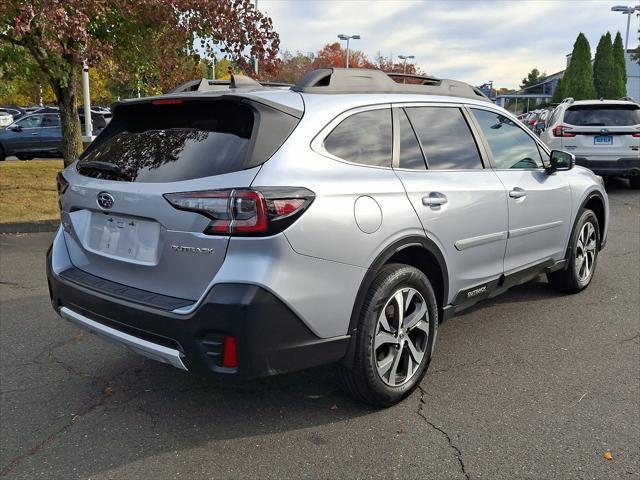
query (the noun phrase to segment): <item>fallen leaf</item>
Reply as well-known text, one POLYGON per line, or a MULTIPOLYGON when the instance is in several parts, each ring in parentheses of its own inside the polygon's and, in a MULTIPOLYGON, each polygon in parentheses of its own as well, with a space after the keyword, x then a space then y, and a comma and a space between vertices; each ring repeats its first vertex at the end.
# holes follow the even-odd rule
POLYGON ((610 451, 606 451, 603 456, 605 460, 607 460, 609 461, 613 459, 613 456, 611 452, 610 451))
POLYGON ((331 410, 333 411, 338 409, 338 406, 335 404, 331 406, 330 409, 331 410))
POLYGON ((106 387, 105 387, 102 393, 106 396, 111 396, 113 395, 113 391, 112 387, 108 386, 106 387))
POLYGON ((404 428, 400 428, 397 432, 399 434, 401 434, 405 432, 404 428))

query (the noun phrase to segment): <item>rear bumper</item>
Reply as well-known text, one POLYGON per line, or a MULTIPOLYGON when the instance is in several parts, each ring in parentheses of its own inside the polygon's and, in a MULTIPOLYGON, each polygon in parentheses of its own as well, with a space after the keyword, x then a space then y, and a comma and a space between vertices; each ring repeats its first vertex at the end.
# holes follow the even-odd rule
POLYGON ((576 156, 576 164, 587 168, 591 170, 595 173, 602 176, 625 176, 640 175, 640 156, 634 157, 613 157, 610 159, 603 159, 600 157, 596 159, 580 156, 576 156))
POLYGON ((249 378, 278 374, 336 362, 345 356, 349 340, 348 336, 321 339, 312 333, 306 326, 280 299, 261 287, 247 284, 218 284, 213 287, 200 307, 188 315, 158 308, 123 297, 116 297, 90 285, 76 282, 69 276, 55 274, 52 268, 52 250, 47 253, 47 273, 52 306, 62 317, 108 340, 124 345, 135 352, 182 369, 193 371, 206 371, 234 377, 249 378), (234 368, 222 367, 222 348, 224 336, 234 336, 237 342, 238 366, 234 368))

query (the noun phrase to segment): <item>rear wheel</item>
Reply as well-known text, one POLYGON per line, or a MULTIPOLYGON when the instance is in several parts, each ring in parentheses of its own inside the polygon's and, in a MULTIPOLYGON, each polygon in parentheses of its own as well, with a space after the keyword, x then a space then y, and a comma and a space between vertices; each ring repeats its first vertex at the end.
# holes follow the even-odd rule
POLYGON ((640 176, 636 175, 636 176, 629 177, 629 181, 631 189, 640 189, 640 176))
POLYGON ((598 220, 593 211, 587 209, 583 209, 572 233, 570 255, 567 261, 566 269, 547 274, 548 281, 553 288, 564 293, 578 293, 589 285, 593 277, 597 263, 598 249, 600 242, 599 225, 598 220))
POLYGON ((437 302, 429 279, 422 272, 411 266, 399 264, 391 264, 383 268, 372 283, 363 305, 356 337, 354 365, 350 368, 339 366, 338 380, 345 391, 357 399, 376 406, 390 406, 408 396, 419 384, 426 372, 430 361, 438 320, 437 302))
POLYGON ((4 161, 6 159, 6 155, 4 150, 2 146, 0 144, 0 161, 4 161))
POLYGON ((33 155, 25 154, 16 154, 16 157, 20 160, 24 161, 26 160, 30 160, 34 158, 33 155))

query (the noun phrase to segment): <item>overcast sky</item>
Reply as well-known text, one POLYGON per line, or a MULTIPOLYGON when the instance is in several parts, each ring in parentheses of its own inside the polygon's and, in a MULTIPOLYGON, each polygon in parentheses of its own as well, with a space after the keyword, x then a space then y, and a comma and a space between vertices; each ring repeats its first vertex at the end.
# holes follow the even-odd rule
MULTIPOLYGON (((373 59, 379 50, 385 55, 415 55, 416 61, 424 71, 437 76, 459 79, 477 85, 493 79, 495 87, 516 88, 524 76, 534 67, 551 74, 565 68, 565 55, 570 52, 578 32, 585 33, 594 52, 601 35, 608 30, 614 35, 618 29, 625 35, 626 15, 610 12, 610 7, 625 0, 602 1, 596 0, 498 1, 486 0, 482 1, 328 0, 259 0, 259 9, 271 16, 281 39, 281 50, 315 52, 327 43, 335 41, 338 33, 361 34, 362 40, 352 41, 352 47, 363 51, 373 59)), ((637 45, 638 18, 632 17, 629 49, 637 45)), ((626 0, 630 6, 638 0, 626 0)))

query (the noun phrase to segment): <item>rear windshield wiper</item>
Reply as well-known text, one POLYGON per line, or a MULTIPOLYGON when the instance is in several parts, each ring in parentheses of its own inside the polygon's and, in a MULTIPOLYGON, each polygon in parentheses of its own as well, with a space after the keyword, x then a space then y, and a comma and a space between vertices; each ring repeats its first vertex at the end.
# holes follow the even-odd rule
POLYGON ((77 163, 77 170, 87 170, 100 172, 104 172, 115 176, 122 179, 129 180, 128 176, 124 173, 120 167, 112 163, 100 161, 86 161, 77 163))

